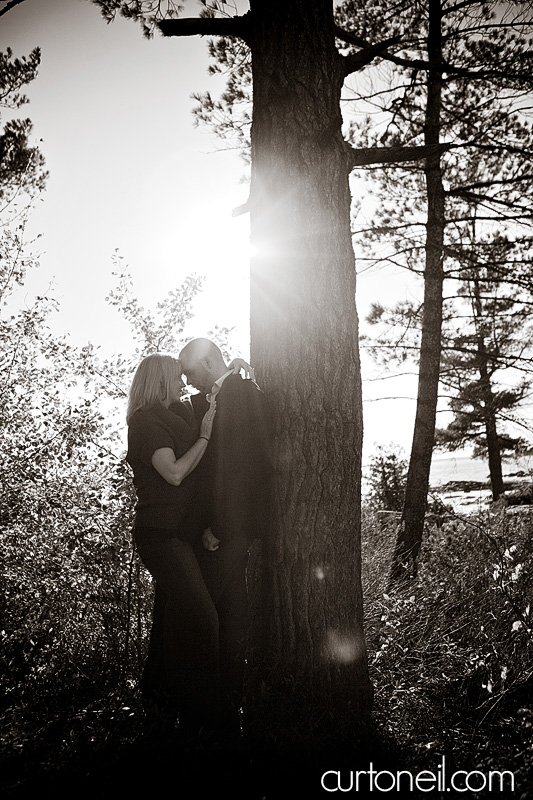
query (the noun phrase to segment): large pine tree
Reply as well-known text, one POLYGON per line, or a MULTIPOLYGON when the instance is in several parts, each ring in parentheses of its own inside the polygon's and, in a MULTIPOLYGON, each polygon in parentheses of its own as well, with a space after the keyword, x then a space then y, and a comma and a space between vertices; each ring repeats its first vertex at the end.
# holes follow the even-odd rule
MULTIPOLYGON (((252 0, 248 14, 223 18, 211 11, 192 19, 167 19, 158 23, 165 36, 204 35, 233 37, 244 42, 251 53, 253 104, 251 136, 251 191, 248 206, 251 222, 251 358, 274 410, 276 485, 271 534, 263 553, 263 594, 261 636, 252 657, 269 686, 295 698, 305 728, 310 718, 301 711, 313 705, 321 719, 335 720, 333 727, 350 729, 369 712, 371 693, 364 636, 360 568, 360 503, 362 428, 361 387, 355 295, 355 265, 351 240, 349 174, 354 159, 342 138, 340 96, 345 77, 373 59, 385 46, 377 44, 343 57, 336 48, 333 4, 328 0, 252 0)), ((97 0, 109 19, 118 10, 142 17, 143 4, 97 0)), ((148 14, 143 18, 147 32, 158 20, 148 14)))

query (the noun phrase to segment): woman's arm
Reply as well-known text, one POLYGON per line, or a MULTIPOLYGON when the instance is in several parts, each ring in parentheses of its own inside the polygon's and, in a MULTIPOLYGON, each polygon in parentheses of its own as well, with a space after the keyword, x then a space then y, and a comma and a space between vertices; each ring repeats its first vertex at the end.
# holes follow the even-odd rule
POLYGON ((206 438, 199 438, 183 456, 177 459, 173 449, 169 448, 161 448, 155 451, 152 457, 152 465, 163 478, 169 483, 175 486, 179 486, 182 481, 186 477, 195 469, 202 457, 206 449, 208 441, 206 438))
POLYGON ((216 409, 215 405, 207 410, 201 422, 199 438, 184 455, 176 459, 174 450, 170 447, 160 448, 153 453, 151 461, 154 468, 171 485, 177 486, 195 469, 205 452, 210 437, 216 409))

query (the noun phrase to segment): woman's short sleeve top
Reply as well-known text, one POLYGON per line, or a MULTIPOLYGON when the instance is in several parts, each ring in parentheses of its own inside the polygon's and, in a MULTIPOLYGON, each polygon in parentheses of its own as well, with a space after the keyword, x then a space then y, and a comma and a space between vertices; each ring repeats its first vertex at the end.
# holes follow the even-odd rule
POLYGON ((192 410, 185 402, 173 406, 171 411, 159 403, 134 413, 128 425, 128 445, 127 460, 133 471, 133 478, 138 500, 136 508, 136 525, 142 527, 178 529, 185 513, 194 501, 195 477, 193 472, 182 481, 178 487, 168 484, 152 465, 152 457, 156 450, 164 448, 172 449, 177 459, 186 453, 198 438, 198 433, 192 410))

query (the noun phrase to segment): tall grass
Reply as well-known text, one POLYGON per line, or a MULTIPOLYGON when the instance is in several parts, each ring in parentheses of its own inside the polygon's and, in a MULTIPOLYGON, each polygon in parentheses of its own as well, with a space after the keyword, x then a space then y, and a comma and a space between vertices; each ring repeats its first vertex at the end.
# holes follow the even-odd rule
POLYGON ((395 536, 394 523, 381 524, 375 511, 366 509, 363 530, 363 574, 370 667, 375 689, 375 714, 385 732, 405 750, 406 758, 421 768, 435 768, 439 757, 443 754, 460 769, 509 769, 515 772, 515 781, 529 788, 528 774, 532 764, 531 725, 533 718, 533 657, 531 616, 532 572, 531 535, 533 531, 533 515, 527 512, 510 517, 503 506, 475 518, 456 518, 440 527, 429 527, 422 547, 418 575, 412 584, 387 592, 390 558, 395 536))

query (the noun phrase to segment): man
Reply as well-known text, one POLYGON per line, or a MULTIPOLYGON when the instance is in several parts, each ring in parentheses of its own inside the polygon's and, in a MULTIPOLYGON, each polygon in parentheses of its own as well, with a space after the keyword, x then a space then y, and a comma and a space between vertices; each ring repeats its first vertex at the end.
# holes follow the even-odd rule
POLYGON ((239 714, 242 698, 247 612, 245 573, 248 549, 253 539, 264 535, 268 531, 272 476, 271 445, 268 410, 264 395, 253 380, 244 379, 226 366, 220 349, 209 339, 194 339, 183 348, 179 357, 187 383, 200 391, 191 398, 197 420, 201 419, 211 403, 217 405, 211 436, 205 454, 198 468, 202 497, 207 507, 207 518, 211 520, 211 533, 204 534, 204 550, 199 555, 203 574, 219 614, 220 670, 222 714, 226 737, 238 738, 240 733, 239 714))

